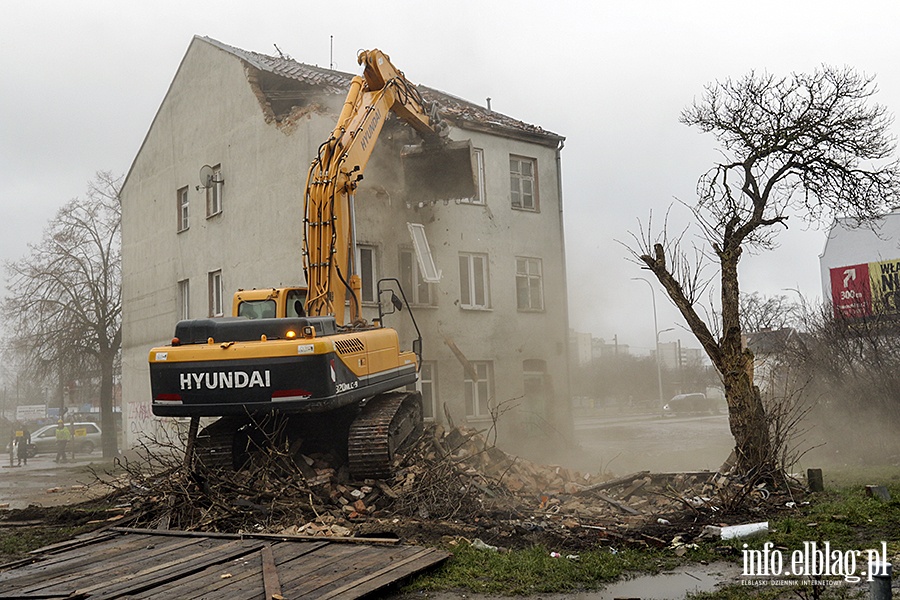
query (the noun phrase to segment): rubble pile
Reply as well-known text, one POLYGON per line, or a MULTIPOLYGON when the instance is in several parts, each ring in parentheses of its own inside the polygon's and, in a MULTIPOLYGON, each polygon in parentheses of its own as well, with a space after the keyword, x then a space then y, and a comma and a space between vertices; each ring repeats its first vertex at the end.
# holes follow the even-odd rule
POLYGON ((674 536, 688 541, 707 524, 728 524, 726 517, 740 501, 742 507, 769 500, 769 493, 764 486, 746 486, 714 472, 665 474, 644 471, 617 478, 604 474, 581 473, 558 466, 542 465, 510 455, 487 443, 479 431, 431 426, 415 444, 396 457, 394 478, 387 480, 350 481, 348 470, 339 457, 329 454, 298 455, 272 448, 255 456, 253 466, 238 472, 187 472, 175 463, 161 477, 132 467, 116 481, 133 526, 205 531, 258 532, 315 536, 393 536, 419 542, 437 541, 447 537, 478 539, 497 546, 516 546, 543 543, 577 548, 602 544, 669 545, 674 536))

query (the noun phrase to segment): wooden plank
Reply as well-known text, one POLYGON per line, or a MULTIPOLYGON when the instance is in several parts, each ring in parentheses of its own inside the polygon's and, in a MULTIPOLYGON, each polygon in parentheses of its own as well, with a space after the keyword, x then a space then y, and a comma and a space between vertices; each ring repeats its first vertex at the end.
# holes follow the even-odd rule
POLYGON ((270 600, 275 597, 281 596, 281 587, 275 562, 270 544, 266 544, 261 548, 263 585, 265 593, 265 599, 270 600))
POLYGON ((602 493, 597 492, 596 495, 597 497, 615 507, 629 514, 634 515, 638 515, 642 513, 629 506, 617 501, 610 497, 602 493))
POLYGON ((412 574, 444 561, 449 557, 449 553, 431 548, 420 548, 418 552, 401 560, 393 561, 383 568, 317 597, 321 600, 327 600, 333 598, 358 598, 372 592, 412 574))
POLYGON ((259 590, 258 595, 262 596, 263 583, 261 569, 261 558, 259 554, 250 554, 226 563, 210 566, 199 572, 184 578, 173 580, 145 591, 139 596, 143 600, 169 600, 176 598, 183 600, 196 596, 219 599, 225 597, 225 588, 231 590, 246 580, 248 584, 248 589, 259 590))
POLYGON ((641 471, 610 480, 590 485, 582 488, 575 493, 575 495, 593 491, 608 489, 620 485, 629 483, 636 479, 641 478, 649 474, 649 471, 641 471))
POLYGON ((445 560, 449 555, 444 551, 414 547, 376 545, 348 544, 321 538, 276 540, 241 539, 241 535, 211 536, 189 532, 168 532, 144 531, 140 533, 117 533, 120 537, 59 551, 44 562, 14 570, 15 576, 0 584, 0 593, 9 598, 89 598, 93 600, 110 600, 127 597, 157 600, 200 598, 222 600, 268 599, 279 593, 290 599, 306 597, 352 598, 375 593, 384 586, 445 560))
POLYGON ((93 544, 111 539, 115 537, 120 537, 116 533, 104 532, 103 534, 95 536, 78 537, 43 547, 29 552, 30 555, 53 554, 93 544))
POLYGON ((119 539, 102 542, 90 552, 71 550, 66 553, 56 554, 35 565, 24 574, 17 571, 11 571, 0 573, 0 584, 11 579, 16 579, 20 587, 39 583, 47 584, 50 579, 63 577, 69 573, 87 574, 93 570, 104 570, 116 562, 129 560, 133 553, 144 551, 148 544, 147 540, 140 537, 129 537, 125 539, 118 535, 119 539))
POLYGON ((76 583, 81 586, 88 585, 94 580, 107 581, 111 574, 134 568, 163 557, 169 558, 179 550, 186 550, 186 556, 194 553, 193 546, 202 545, 203 540, 196 539, 180 540, 174 539, 149 549, 147 539, 136 538, 120 544, 106 544, 111 547, 103 553, 81 553, 61 556, 59 560, 50 565, 42 563, 14 582, 23 593, 49 592, 64 588, 74 592, 76 583))
POLYGON ((214 565, 220 565, 236 558, 257 552, 260 544, 241 540, 233 540, 216 547, 211 551, 188 561, 181 558, 148 568, 135 573, 125 574, 110 581, 106 581, 84 588, 79 588, 77 592, 88 594, 92 600, 111 599, 129 595, 139 595, 164 583, 190 576, 214 565))
POLYGON ((245 533, 237 534, 214 532, 203 532, 168 530, 144 529, 121 527, 117 527, 112 530, 124 533, 136 533, 150 535, 185 537, 197 537, 213 539, 255 539, 292 542, 326 541, 332 543, 344 543, 374 545, 398 545, 400 540, 396 538, 358 538, 354 537, 324 536, 291 535, 256 533, 245 533))
MULTIPOLYGON (((217 565, 191 576, 189 580, 176 580, 155 588, 147 595, 141 595, 146 600, 169 600, 173 598, 185 599, 193 597, 195 593, 208 597, 211 592, 230 590, 246 579, 253 589, 261 590, 263 586, 260 560, 248 558, 247 569, 235 564, 224 570, 233 576, 222 580, 223 566, 217 565)), ((326 542, 309 542, 304 544, 278 543, 272 547, 275 564, 279 566, 302 557, 305 563, 309 554, 327 546, 326 542), (282 548, 291 552, 283 553, 282 548)))
POLYGON ((353 557, 352 561, 338 561, 324 568, 317 569, 314 577, 295 579, 290 585, 286 582, 282 583, 286 598, 291 598, 308 596, 319 598, 333 589, 342 587, 348 583, 356 581, 361 578, 366 578, 369 574, 381 569, 388 560, 404 560, 409 554, 417 552, 420 548, 410 547, 401 547, 388 554, 381 552, 376 548, 371 548, 367 551, 353 557))
POLYGON ((281 583, 284 595, 289 598, 302 597, 306 594, 312 595, 315 590, 333 580, 350 569, 360 561, 371 555, 370 548, 361 547, 336 546, 323 549, 303 560, 298 568, 286 568, 282 570, 281 583))

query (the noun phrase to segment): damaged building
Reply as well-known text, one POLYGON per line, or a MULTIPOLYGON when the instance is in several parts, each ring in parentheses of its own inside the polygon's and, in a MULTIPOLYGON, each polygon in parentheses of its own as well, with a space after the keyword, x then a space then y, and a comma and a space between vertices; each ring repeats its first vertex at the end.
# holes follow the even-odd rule
MULTIPOLYGON (((571 429, 568 381, 568 327, 560 168, 564 137, 435 90, 419 87, 426 100, 433 102, 450 126, 451 139, 472 141, 477 186, 474 197, 438 200, 420 198, 400 187, 397 174, 402 146, 416 142, 416 133, 392 116, 385 125, 355 198, 364 317, 377 317, 375 282, 384 276, 400 279, 424 338, 423 361, 419 379, 426 419, 489 428, 500 411, 499 438, 511 445, 566 436, 571 429), (408 224, 420 225, 441 278, 437 283, 425 282, 408 224)), ((229 316, 234 290, 305 284, 302 263, 303 193, 308 165, 333 128, 352 75, 234 48, 204 36, 192 39, 127 176, 122 190, 123 236, 123 406, 126 447, 174 424, 152 416, 147 352, 151 347, 168 343, 179 319, 229 316), (199 175, 208 166, 206 183, 199 175)), ((406 348, 415 334, 402 314, 386 324, 397 329, 406 348)))

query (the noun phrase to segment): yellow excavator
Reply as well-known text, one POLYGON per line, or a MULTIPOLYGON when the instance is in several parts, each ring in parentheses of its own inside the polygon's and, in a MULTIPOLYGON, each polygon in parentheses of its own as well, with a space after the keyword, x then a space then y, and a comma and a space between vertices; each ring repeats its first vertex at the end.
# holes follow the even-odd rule
POLYGON ((410 350, 401 349, 397 331, 384 325, 384 317, 408 305, 396 279, 377 281, 378 317, 370 323, 362 318, 360 303, 362 283, 355 264, 354 194, 390 111, 414 128, 423 139, 420 145, 405 147, 402 154, 407 193, 416 198, 463 198, 475 196, 475 182, 470 141, 451 142, 438 114, 381 50, 360 52, 363 75, 354 77, 333 133, 322 143, 309 169, 305 187, 303 257, 307 287, 240 290, 234 294, 232 317, 179 321, 170 345, 153 348, 149 354, 153 414, 160 416, 191 417, 186 462, 210 467, 243 468, 255 450, 274 444, 297 451, 329 446, 346 453, 351 475, 358 479, 390 476, 395 451, 422 432, 421 395, 405 389, 416 381, 423 340, 418 332, 410 350), (199 432, 200 417, 221 417, 199 432))

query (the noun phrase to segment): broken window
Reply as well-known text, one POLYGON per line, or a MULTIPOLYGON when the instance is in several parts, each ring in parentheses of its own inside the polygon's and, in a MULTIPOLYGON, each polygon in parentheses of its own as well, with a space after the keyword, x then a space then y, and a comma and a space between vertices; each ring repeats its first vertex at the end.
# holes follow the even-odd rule
POLYGON ((207 211, 207 218, 222 213, 222 196, 224 180, 221 175, 221 165, 212 166, 213 172, 206 189, 207 211))
POLYGON ((473 148, 472 151, 474 159, 474 164, 476 179, 476 195, 471 198, 461 199, 461 203, 483 205, 487 202, 486 201, 485 174, 484 157, 484 153, 483 149, 473 148))
POLYGON ((542 264, 540 259, 533 258, 516 257, 516 281, 517 309, 524 311, 543 311, 542 272, 542 264))
POLYGON ((189 204, 188 187, 186 186, 177 190, 176 198, 177 200, 177 231, 180 232, 189 229, 189 204))
POLYGON ((224 315, 222 270, 208 272, 209 313, 210 317, 220 317, 224 315))
POLYGON ((536 179, 536 160, 532 158, 521 157, 510 155, 510 194, 512 207, 517 209, 534 211, 538 210, 536 179))
POLYGON ((433 302, 433 295, 431 289, 431 284, 425 281, 422 275, 417 261, 413 251, 409 249, 400 249, 400 277, 401 287, 412 305, 431 305, 433 302))
POLYGON ((471 309, 485 309, 490 308, 488 262, 488 257, 484 254, 478 254, 460 253, 459 258, 460 290, 460 307, 471 309))
POLYGON ((189 280, 185 279, 178 282, 177 289, 179 309, 178 318, 180 320, 190 319, 190 295, 189 280))
POLYGON ((490 408, 493 386, 493 374, 492 361, 478 361, 470 363, 478 379, 473 380, 471 375, 466 369, 465 388, 466 416, 472 418, 487 418, 491 417, 490 408))

